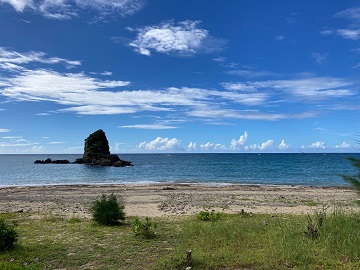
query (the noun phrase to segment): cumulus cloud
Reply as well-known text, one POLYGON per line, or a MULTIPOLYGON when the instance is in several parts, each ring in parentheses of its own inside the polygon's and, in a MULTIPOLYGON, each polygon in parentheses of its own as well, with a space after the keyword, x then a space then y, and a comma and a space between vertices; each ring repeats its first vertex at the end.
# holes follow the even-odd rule
POLYGON ((318 141, 316 142, 315 142, 308 146, 309 148, 318 149, 322 149, 326 148, 326 146, 325 142, 318 141))
POLYGON ((176 138, 171 139, 167 138, 158 137, 154 140, 149 142, 145 141, 140 143, 138 146, 139 149, 149 151, 178 151, 182 150, 182 148, 179 140, 176 138))
POLYGON ((347 142, 343 142, 339 145, 336 145, 335 148, 340 149, 344 149, 352 147, 349 145, 351 144, 345 143, 347 142))
POLYGON ((201 150, 208 151, 224 151, 226 150, 226 146, 222 144, 217 144, 210 142, 205 143, 207 144, 201 144, 200 146, 201 150))
POLYGON ((123 16, 131 15, 141 10, 146 2, 143 0, 108 0, 104 1, 100 0, 1 0, 0 3, 10 4, 18 12, 23 12, 27 10, 31 10, 51 19, 69 19, 80 16, 82 13, 95 12, 99 17, 116 16, 118 15, 123 16))
POLYGON ((248 138, 248 133, 245 131, 243 135, 240 136, 238 140, 234 139, 232 139, 230 147, 230 149, 235 150, 236 150, 244 146, 248 138))
POLYGON ((272 147, 273 143, 273 140, 267 140, 267 141, 261 144, 260 148, 261 150, 265 150, 272 147))
POLYGON ((135 51, 143 55, 150 56, 152 51, 168 54, 191 55, 199 53, 210 53, 221 50, 224 44, 224 40, 217 39, 212 37, 207 30, 198 27, 200 23, 199 21, 191 21, 183 21, 176 24, 173 22, 166 22, 159 25, 143 27, 136 30, 138 33, 136 39, 129 44, 130 46, 135 48, 135 51))
POLYGON ((290 144, 287 144, 284 139, 283 139, 279 145, 278 148, 281 150, 289 149, 290 148, 290 144))
POLYGON ((190 142, 187 148, 188 150, 195 151, 197 150, 197 144, 193 142, 190 142))
POLYGON ((249 151, 260 150, 266 150, 271 148, 273 144, 273 140, 268 140, 264 142, 260 145, 254 144, 245 146, 244 149, 249 151))

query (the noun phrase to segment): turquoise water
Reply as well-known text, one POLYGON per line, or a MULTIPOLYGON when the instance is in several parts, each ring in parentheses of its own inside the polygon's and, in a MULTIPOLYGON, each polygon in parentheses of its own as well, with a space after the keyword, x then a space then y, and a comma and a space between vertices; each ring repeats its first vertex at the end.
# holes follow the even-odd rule
POLYGON ((66 159, 73 161, 82 155, 0 155, 0 186, 23 185, 81 184, 130 183, 165 183, 169 182, 180 183, 236 184, 255 184, 278 185, 284 184, 295 185, 330 186, 342 186, 346 185, 339 174, 356 174, 355 170, 351 164, 346 158, 350 156, 360 158, 360 153, 356 154, 217 154, 125 154, 119 155, 121 159, 132 161, 134 166, 125 168, 105 167, 95 167, 77 164, 62 165, 52 164, 34 164, 34 160, 47 158, 56 159, 66 159))

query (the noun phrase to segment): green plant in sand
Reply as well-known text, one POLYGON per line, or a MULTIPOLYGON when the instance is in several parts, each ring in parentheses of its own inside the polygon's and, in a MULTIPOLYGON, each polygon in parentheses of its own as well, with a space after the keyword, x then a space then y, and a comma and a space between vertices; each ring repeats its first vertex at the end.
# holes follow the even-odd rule
POLYGON ((120 222, 125 220, 124 205, 120 204, 117 199, 117 197, 113 194, 112 194, 108 196, 103 194, 100 199, 96 200, 93 205, 91 209, 92 211, 93 218, 98 224, 109 226, 116 225, 120 224, 120 222))
POLYGON ((4 220, 0 220, 0 251, 3 251, 11 249, 14 245, 17 240, 18 236, 16 229, 17 226, 16 223, 10 224, 6 223, 4 220))
POLYGON ((138 218, 135 219, 132 229, 135 236, 141 236, 148 239, 151 238, 153 238, 156 234, 157 233, 153 230, 157 228, 157 224, 155 222, 151 221, 151 218, 146 216, 145 221, 142 221, 138 218))

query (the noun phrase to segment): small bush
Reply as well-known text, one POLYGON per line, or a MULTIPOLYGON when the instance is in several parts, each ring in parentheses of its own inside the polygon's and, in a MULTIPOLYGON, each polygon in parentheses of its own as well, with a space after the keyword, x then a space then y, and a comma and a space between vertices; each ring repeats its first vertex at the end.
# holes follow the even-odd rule
POLYGON ((125 220, 124 205, 120 204, 117 200, 116 196, 113 194, 107 196, 103 194, 100 199, 95 201, 91 209, 92 211, 93 218, 97 223, 108 226, 116 225, 120 224, 120 222, 125 220))
POLYGON ((221 219, 222 217, 222 213, 213 211, 209 212, 210 211, 200 211, 198 215, 197 216, 199 220, 206 221, 216 221, 221 219))
POLYGON ((14 223, 10 225, 5 222, 4 220, 0 220, 0 251, 3 251, 11 249, 14 245, 17 240, 18 235, 16 231, 16 229, 17 225, 14 223))
POLYGON ((157 228, 157 224, 156 223, 151 221, 150 217, 146 217, 145 220, 145 222, 143 222, 138 218, 135 219, 132 229, 136 237, 137 236, 141 236, 148 239, 151 238, 153 238, 156 234, 157 233, 153 230, 157 228))

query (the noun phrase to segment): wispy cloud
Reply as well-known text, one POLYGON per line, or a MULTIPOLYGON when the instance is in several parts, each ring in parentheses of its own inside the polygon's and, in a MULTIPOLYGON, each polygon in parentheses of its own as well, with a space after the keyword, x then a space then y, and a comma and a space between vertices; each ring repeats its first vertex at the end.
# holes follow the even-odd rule
POLYGON ((70 60, 57 57, 47 57, 47 54, 43 52, 31 51, 22 53, 2 47, 0 47, 0 69, 12 70, 16 71, 26 69, 21 65, 28 64, 34 62, 46 64, 64 64, 70 67, 73 66, 80 66, 82 61, 70 60))
POLYGON ((228 74, 240 76, 240 77, 251 78, 263 77, 272 76, 277 76, 277 74, 273 73, 273 72, 261 70, 247 69, 234 69, 236 70, 231 70, 227 71, 228 74))
POLYGON ((138 33, 136 39, 132 41, 129 45, 135 48, 135 51, 143 55, 150 56, 152 51, 159 53, 183 55, 184 56, 188 56, 200 53, 211 53, 222 50, 225 44, 224 40, 212 37, 206 29, 199 28, 200 21, 183 21, 176 24, 173 22, 166 22, 159 25, 142 27, 136 30, 138 33))
POLYGON ((267 88, 280 90, 287 93, 295 96, 304 98, 321 99, 333 97, 346 97, 354 95, 354 93, 351 89, 353 82, 338 78, 328 77, 311 77, 307 78, 296 79, 286 80, 273 80, 258 82, 253 83, 254 86, 260 88, 267 88))
POLYGON ((360 39, 360 7, 353 7, 355 8, 350 8, 337 13, 335 16, 337 18, 346 19, 351 22, 346 26, 348 27, 345 28, 333 29, 328 28, 321 31, 321 34, 326 35, 335 35, 340 36, 346 39, 355 40, 356 40, 360 39))
POLYGON ((135 125, 130 125, 120 126, 123 128, 143 129, 152 130, 157 130, 170 129, 174 129, 179 128, 175 126, 171 126, 162 124, 137 124, 135 125))
MULTIPOLYGON (((103 75, 111 76, 111 72, 86 74, 82 72, 59 72, 54 70, 57 64, 81 64, 80 62, 56 57, 48 57, 45 53, 39 52, 20 53, 1 48, 0 55, 0 69, 2 64, 16 64, 16 68, 6 70, 7 77, 0 77, 0 94, 10 100, 33 102, 34 101, 50 101, 64 106, 56 112, 74 112, 81 115, 95 115, 134 114, 141 112, 176 112, 179 117, 207 119, 237 119, 273 121, 294 118, 302 119, 316 116, 314 110, 300 112, 292 114, 281 112, 280 100, 288 99, 294 102, 317 102, 316 110, 320 108, 321 101, 333 98, 342 98, 351 97, 354 93, 354 83, 344 79, 328 77, 311 77, 282 80, 260 80, 236 82, 221 82, 222 89, 210 89, 183 87, 172 87, 150 90, 128 90, 123 88, 130 86, 130 81, 104 80, 103 75), (264 111, 271 103, 279 109, 275 110, 264 111), (36 69, 31 69, 31 63, 35 63, 36 69), (42 63, 44 67, 39 68, 37 63, 42 63)), ((178 127, 174 123, 157 122, 153 123, 139 123, 123 126, 127 128, 148 129, 169 129, 178 127)), ((43 116, 50 112, 42 112, 43 116)))
POLYGON ((8 129, 0 128, 0 133, 10 132, 10 130, 8 129))
POLYGON ((132 15, 142 9, 145 4, 145 0, 108 0, 104 1, 100 0, 2 0, 0 3, 10 4, 18 12, 23 12, 30 10, 38 13, 48 18, 62 20, 81 16, 82 12, 86 13, 93 12, 97 17, 122 16, 132 15))

